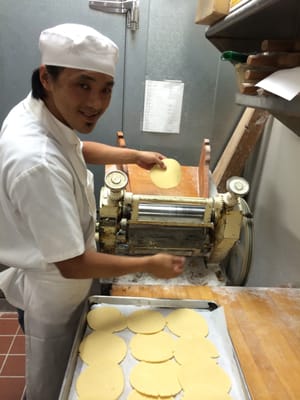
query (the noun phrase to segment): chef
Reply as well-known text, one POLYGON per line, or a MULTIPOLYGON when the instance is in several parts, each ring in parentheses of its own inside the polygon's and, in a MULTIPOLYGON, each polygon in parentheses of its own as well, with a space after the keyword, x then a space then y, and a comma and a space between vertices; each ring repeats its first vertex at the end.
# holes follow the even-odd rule
POLYGON ((26 400, 57 400, 59 395, 72 343, 82 309, 82 304, 89 294, 92 279, 116 276, 138 272, 146 272, 160 278, 172 278, 183 272, 185 258, 167 254, 139 257, 118 256, 96 252, 94 237, 95 229, 95 202, 93 190, 93 175, 87 170, 86 163, 103 164, 135 163, 148 170, 156 164, 164 168, 163 155, 159 153, 120 148, 93 142, 79 140, 77 133, 88 134, 94 129, 97 122, 109 105, 113 88, 118 49, 115 43, 91 27, 75 24, 63 24, 43 31, 40 36, 41 66, 32 74, 32 90, 26 98, 13 108, 3 122, 0 137, 0 263, 9 266, 0 276, 0 287, 11 304, 23 311, 26 337, 26 400))

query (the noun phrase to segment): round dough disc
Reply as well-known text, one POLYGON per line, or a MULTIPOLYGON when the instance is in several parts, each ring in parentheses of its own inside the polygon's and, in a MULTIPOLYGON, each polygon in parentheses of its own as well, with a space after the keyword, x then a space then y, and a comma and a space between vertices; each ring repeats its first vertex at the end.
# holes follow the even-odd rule
POLYGON ((172 360, 161 363, 152 363, 140 362, 133 367, 130 373, 130 383, 134 389, 143 394, 150 396, 159 396, 163 397, 175 395, 181 391, 181 387, 178 381, 178 370, 179 366, 172 360))
POLYGON ((149 335, 141 334, 137 334, 133 336, 129 344, 131 353, 137 360, 151 362, 160 362, 165 361, 173 357, 174 340, 172 336, 164 331, 159 332, 154 334, 149 335))
POLYGON ((171 332, 178 336, 200 336, 204 337, 208 335, 208 326, 206 321, 204 317, 197 312, 191 309, 184 308, 180 308, 173 311, 166 316, 167 325, 171 332))
POLYGON ((76 391, 80 400, 97 400, 101 399, 110 400, 117 400, 122 393, 124 388, 124 378, 122 370, 118 364, 110 363, 104 363, 95 367, 88 367, 81 372, 76 381, 76 391))
POLYGON ((127 352, 127 346, 124 340, 120 337, 116 335, 105 332, 99 331, 93 331, 90 335, 86 336, 82 342, 80 343, 79 350, 80 357, 85 364, 92 365, 98 365, 107 362, 113 362, 117 364, 123 360, 127 352))
POLYGON ((181 337, 176 340, 174 348, 174 356, 176 360, 179 364, 186 364, 192 361, 193 359, 204 360, 208 358, 215 358, 219 356, 219 354, 216 348, 213 343, 209 340, 205 338, 201 337, 181 337))
MULTIPOLYGON (((130 392, 127 398, 127 400, 154 400, 154 398, 152 398, 146 395, 144 395, 134 390, 130 392)), ((174 398, 172 397, 162 397, 164 398, 159 397, 155 397, 156 400, 174 400, 174 398)))
POLYGON ((158 332, 164 329, 166 322, 165 318, 159 311, 147 309, 140 309, 142 310, 137 310, 133 312, 128 316, 127 323, 128 328, 133 332, 136 333, 150 334, 158 332))
POLYGON ((181 167, 179 163, 175 159, 165 158, 163 161, 167 169, 162 169, 159 165, 155 165, 150 172, 150 177, 152 181, 157 187, 167 189, 175 187, 180 183, 181 177, 181 167))
POLYGON ((199 390, 204 387, 217 387, 223 393, 228 393, 231 387, 231 380, 227 373, 213 360, 209 358, 205 360, 193 360, 188 364, 182 365, 179 367, 178 378, 180 384, 185 391, 190 391, 193 387, 199 390))
POLYGON ((111 332, 117 332, 127 328, 127 323, 126 318, 117 308, 109 306, 104 306, 102 307, 96 307, 89 311, 87 315, 87 322, 90 327, 95 330, 99 330, 111 332))
POLYGON ((226 392, 216 386, 206 385, 201 385, 199 386, 193 386, 192 388, 188 389, 185 391, 181 400, 198 400, 204 398, 202 399, 209 400, 233 400, 231 396, 226 392))

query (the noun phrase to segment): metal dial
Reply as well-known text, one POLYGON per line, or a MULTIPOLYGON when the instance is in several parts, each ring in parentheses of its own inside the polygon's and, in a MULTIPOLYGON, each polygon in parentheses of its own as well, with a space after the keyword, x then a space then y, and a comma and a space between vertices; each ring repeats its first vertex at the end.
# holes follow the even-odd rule
POLYGON ((232 176, 234 177, 229 178, 226 183, 226 188, 229 192, 239 196, 244 196, 248 193, 249 189, 249 184, 244 178, 238 177, 232 176))
POLYGON ((128 178, 125 172, 124 172, 120 170, 115 170, 108 172, 105 177, 105 184, 110 190, 114 191, 118 191, 122 190, 127 186, 128 182, 128 178))

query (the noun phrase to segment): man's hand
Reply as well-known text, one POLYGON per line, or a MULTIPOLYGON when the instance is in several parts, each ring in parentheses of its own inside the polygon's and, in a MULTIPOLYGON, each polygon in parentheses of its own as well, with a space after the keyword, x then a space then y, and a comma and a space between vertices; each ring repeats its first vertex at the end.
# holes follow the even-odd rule
POLYGON ((163 161, 164 158, 166 158, 165 156, 159 153, 146 151, 139 151, 137 155, 137 159, 136 164, 141 167, 145 169, 150 170, 155 164, 159 165, 162 169, 166 169, 166 167, 163 161))
POLYGON ((166 279, 173 278, 181 274, 184 270, 185 257, 171 255, 169 254, 159 253, 153 256, 149 256, 147 261, 146 272, 158 278, 166 279))

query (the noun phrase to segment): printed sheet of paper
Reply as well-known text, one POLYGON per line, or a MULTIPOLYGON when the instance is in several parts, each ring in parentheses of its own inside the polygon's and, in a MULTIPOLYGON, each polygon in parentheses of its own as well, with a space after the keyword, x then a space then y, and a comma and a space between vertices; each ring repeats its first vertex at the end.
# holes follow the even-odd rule
POLYGON ((180 81, 160 81, 146 80, 145 85, 145 92, 144 109, 142 130, 145 132, 174 133, 178 134, 180 130, 180 126, 182 109, 182 104, 184 87, 184 83, 180 81))
POLYGON ((255 85, 264 89, 285 99, 290 101, 291 100, 300 93, 300 66, 295 68, 287 69, 277 71, 266 78, 259 82, 255 85))

